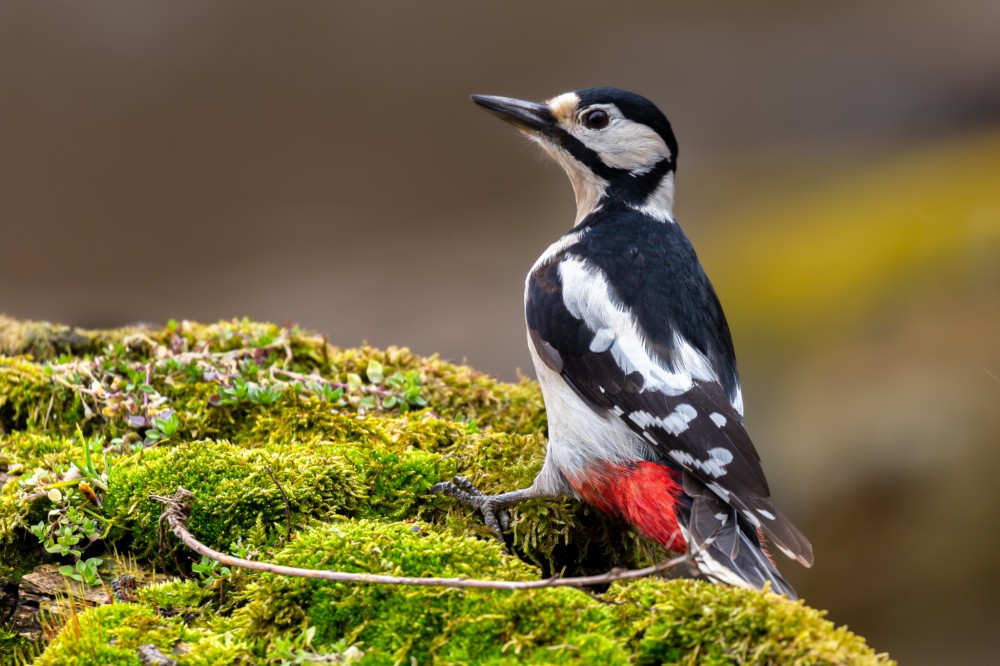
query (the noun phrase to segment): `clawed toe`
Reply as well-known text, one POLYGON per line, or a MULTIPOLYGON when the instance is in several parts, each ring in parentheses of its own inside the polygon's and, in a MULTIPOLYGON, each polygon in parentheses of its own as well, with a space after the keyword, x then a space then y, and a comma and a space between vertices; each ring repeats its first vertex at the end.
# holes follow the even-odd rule
POLYGON ((484 496, 484 494, 473 485, 466 477, 455 476, 452 483, 460 489, 469 494, 475 496, 484 496))
POLYGON ((431 488, 431 492, 444 494, 454 498, 464 505, 481 513, 485 524, 495 535, 498 540, 504 543, 503 533, 509 529, 510 519, 508 511, 500 505, 494 501, 494 497, 485 495, 479 490, 465 477, 457 476, 451 481, 446 481, 436 484, 431 488))
POLYGON ((431 489, 431 493, 441 493, 452 497, 469 507, 479 509, 482 503, 479 498, 487 497, 464 477, 457 476, 451 481, 445 481, 435 484, 431 489))

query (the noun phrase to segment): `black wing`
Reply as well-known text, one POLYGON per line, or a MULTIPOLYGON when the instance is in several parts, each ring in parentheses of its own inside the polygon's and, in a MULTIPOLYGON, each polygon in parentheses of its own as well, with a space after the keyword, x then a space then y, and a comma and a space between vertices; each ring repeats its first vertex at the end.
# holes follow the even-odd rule
MULTIPOLYGON (((594 411, 611 412, 649 443, 653 455, 683 470, 685 489, 692 500, 689 529, 696 542, 717 541, 717 546, 737 548, 735 510, 768 536, 784 553, 808 566, 813 562, 810 542, 769 502, 769 489, 757 454, 742 424, 742 416, 731 402, 710 359, 728 351, 695 346, 682 335, 683 325, 673 324, 655 333, 642 324, 660 317, 669 323, 685 317, 676 311, 663 314, 643 312, 652 303, 668 309, 679 294, 669 292, 676 282, 661 287, 646 274, 618 267, 613 286, 592 252, 575 254, 574 247, 533 271, 528 284, 526 315, 530 338, 540 359, 559 374, 594 411), (633 303, 626 304, 617 280, 625 279, 633 303)), ((692 290, 709 290, 712 298, 690 293, 680 293, 681 301, 702 301, 693 307, 718 308, 718 301, 694 260, 704 284, 689 280, 692 290)), ((634 264, 639 246, 627 247, 623 253, 634 264)), ((665 257, 654 257, 641 263, 661 265, 665 257)), ((707 315, 726 326, 720 312, 707 315)), ((728 328, 717 337, 729 341, 728 328)))

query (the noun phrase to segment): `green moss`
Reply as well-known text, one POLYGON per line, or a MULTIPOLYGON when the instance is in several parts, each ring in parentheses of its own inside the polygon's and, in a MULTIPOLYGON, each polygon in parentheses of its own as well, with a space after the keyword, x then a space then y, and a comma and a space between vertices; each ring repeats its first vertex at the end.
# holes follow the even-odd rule
POLYGON ((46 429, 68 431, 69 426, 80 418, 81 403, 71 390, 63 386, 54 384, 43 367, 25 358, 7 358, 0 355, 0 438, 11 432, 29 429, 46 429))
POLYGON ((112 604, 89 609, 72 615, 40 657, 32 663, 36 666, 142 666, 138 648, 149 643, 157 647, 163 654, 176 657, 183 666, 222 666, 247 662, 250 652, 248 643, 231 637, 227 639, 200 629, 187 627, 181 617, 162 617, 152 607, 136 604, 112 604))
POLYGON ((836 628, 824 617, 824 613, 808 607, 801 601, 794 602, 778 596, 745 589, 720 586, 692 580, 677 580, 665 585, 658 580, 646 579, 619 586, 608 596, 618 601, 654 606, 657 610, 643 632, 636 650, 637 663, 643 664, 678 663, 704 664, 763 663, 786 664, 875 664, 888 662, 884 655, 877 655, 865 645, 864 640, 842 627, 836 628))
MULTIPOLYGON (((433 484, 461 473, 487 493, 501 492, 530 484, 545 457, 545 418, 538 387, 530 382, 503 384, 470 369, 397 349, 339 349, 300 331, 245 320, 208 325, 184 322, 156 330, 85 331, 0 318, 0 499, 1 575, 15 579, 49 556, 26 527, 72 507, 99 522, 100 539, 86 553, 99 555, 102 546, 161 570, 189 576, 194 558, 169 535, 170 556, 159 552, 160 505, 149 494, 171 495, 181 485, 197 497, 188 529, 209 546, 226 551, 239 542, 259 559, 302 566, 381 573, 526 580, 554 574, 598 573, 615 566, 637 566, 658 555, 626 525, 570 500, 525 502, 512 511, 513 556, 505 553, 479 519, 447 497, 428 494, 433 484), (383 399, 396 389, 385 380, 396 372, 417 380, 426 409, 404 411, 383 399), (91 461, 87 463, 76 427, 91 445, 91 461), (56 486, 64 492, 59 503, 44 496, 56 486), (286 541, 286 497, 293 537, 286 541)), ((514 592, 333 583, 216 569, 195 577, 140 589, 135 603, 106 605, 73 615, 37 664, 134 664, 139 644, 152 643, 184 664, 277 663, 319 655, 364 655, 361 663, 604 664, 667 663, 882 663, 860 639, 834 626, 812 609, 773 595, 687 581, 644 580, 610 587, 604 603, 567 587, 514 592)), ((13 645, 17 638, 0 636, 0 645, 13 645)))
POLYGON ((142 666, 142 662, 132 647, 112 642, 112 630, 124 625, 129 626, 136 624, 148 629, 152 613, 146 607, 130 605, 109 605, 89 610, 79 615, 74 614, 41 656, 34 662, 35 666, 90 666, 98 664, 106 664, 110 666, 142 666))
MULTIPOLYGON (((244 592, 249 604, 237 613, 252 633, 273 636, 304 624, 316 627, 319 642, 341 641, 359 645, 366 653, 365 663, 397 663, 413 658, 419 663, 497 663, 648 664, 671 663, 726 664, 753 663, 849 664, 884 663, 860 639, 844 629, 835 629, 819 612, 776 595, 691 581, 643 580, 614 585, 600 602, 575 589, 557 588, 512 592, 440 588, 396 587, 314 581, 266 575, 260 577, 244 592)), ((277 554, 276 561, 286 565, 403 575, 482 576, 484 571, 499 579, 520 580, 533 578, 535 572, 490 542, 453 535, 433 526, 416 531, 405 525, 356 520, 349 523, 315 526, 277 554)))
POLYGON ((352 513, 366 495, 358 480, 356 473, 332 447, 306 447, 292 442, 277 450, 242 448, 224 441, 202 440, 169 448, 146 450, 139 459, 113 469, 103 510, 117 528, 128 530, 133 540, 133 547, 141 556, 150 556, 159 545, 158 520, 163 506, 148 496, 152 494, 171 495, 179 486, 188 489, 199 498, 191 518, 191 528, 196 537, 213 547, 226 550, 237 537, 245 534, 259 522, 284 529, 285 508, 282 493, 266 473, 269 467, 281 483, 297 522, 303 517, 324 517, 338 513, 352 513))
POLYGON ((15 633, 0 628, 0 666, 14 666, 20 663, 27 663, 36 652, 35 647, 29 640, 15 633))

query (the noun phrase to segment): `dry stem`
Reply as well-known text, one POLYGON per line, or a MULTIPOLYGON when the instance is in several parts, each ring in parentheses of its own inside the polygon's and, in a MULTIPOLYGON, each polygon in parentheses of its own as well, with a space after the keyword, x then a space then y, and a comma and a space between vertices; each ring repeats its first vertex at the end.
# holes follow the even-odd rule
POLYGON ((512 581, 460 578, 395 576, 299 568, 248 560, 231 556, 212 549, 198 541, 185 527, 195 499, 192 493, 181 487, 170 497, 154 495, 149 496, 165 505, 160 518, 161 544, 163 539, 163 523, 167 523, 175 535, 192 550, 227 566, 257 570, 282 575, 336 581, 378 584, 516 590, 556 587, 584 587, 650 576, 688 562, 689 556, 682 556, 639 569, 630 570, 618 568, 599 575, 572 577, 554 577, 542 580, 512 581))

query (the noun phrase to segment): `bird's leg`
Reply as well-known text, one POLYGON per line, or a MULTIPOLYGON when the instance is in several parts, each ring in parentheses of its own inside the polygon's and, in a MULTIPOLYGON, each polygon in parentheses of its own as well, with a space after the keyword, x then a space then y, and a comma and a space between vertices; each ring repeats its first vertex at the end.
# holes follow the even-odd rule
POLYGON ((464 505, 480 512, 483 516, 484 522, 501 542, 505 543, 503 533, 509 529, 510 519, 509 514, 506 508, 527 499, 539 496, 534 486, 496 495, 485 495, 464 477, 457 476, 451 481, 440 482, 431 488, 431 493, 441 493, 454 498, 464 505))

